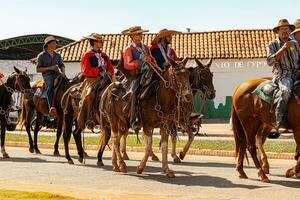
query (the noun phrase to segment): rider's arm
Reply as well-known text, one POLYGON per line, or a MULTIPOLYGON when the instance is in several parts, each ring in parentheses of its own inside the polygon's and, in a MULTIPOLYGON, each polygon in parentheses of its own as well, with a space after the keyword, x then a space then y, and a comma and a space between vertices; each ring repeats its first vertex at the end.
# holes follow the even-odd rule
POLYGON ((56 65, 55 65, 48 67, 42 66, 44 65, 42 56, 40 54, 37 59, 37 63, 36 70, 37 73, 44 73, 50 71, 56 71, 58 70, 58 66, 56 65))
POLYGON ((133 71, 138 69, 142 64, 142 60, 133 60, 132 51, 130 47, 128 48, 124 51, 124 67, 125 69, 133 71))
POLYGON ((270 66, 274 66, 277 62, 276 55, 275 44, 276 46, 275 42, 271 42, 268 46, 267 51, 267 64, 270 66))
POLYGON ((57 55, 59 56, 58 63, 58 67, 60 68, 61 74, 62 72, 65 76, 65 66, 62 59, 60 54, 57 55))

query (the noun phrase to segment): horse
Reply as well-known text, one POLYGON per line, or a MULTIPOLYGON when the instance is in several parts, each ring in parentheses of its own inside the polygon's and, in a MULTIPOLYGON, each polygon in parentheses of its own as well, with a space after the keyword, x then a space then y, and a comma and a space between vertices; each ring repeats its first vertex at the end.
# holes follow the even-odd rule
MULTIPOLYGON (((268 166, 261 165, 257 156, 256 145, 257 137, 268 135, 274 125, 275 117, 274 112, 270 112, 270 105, 261 99, 256 95, 252 93, 257 86, 268 79, 266 78, 261 78, 259 79, 249 80, 239 85, 235 90, 233 96, 231 116, 232 121, 232 125, 236 147, 236 153, 237 161, 236 168, 240 178, 248 178, 243 169, 243 162, 246 152, 246 148, 250 152, 251 156, 258 171, 258 175, 263 182, 270 182, 264 169, 268 169, 268 166)), ((299 101, 296 97, 300 96, 300 87, 297 87, 294 92, 294 96, 290 100, 288 106, 288 127, 293 130, 294 137, 296 144, 295 160, 297 161, 296 165, 286 171, 286 176, 290 177, 295 175, 300 176, 300 125, 298 121, 300 114, 300 108, 299 101)))
MULTIPOLYGON (((199 90, 203 93, 205 98, 211 100, 215 98, 215 91, 213 83, 213 73, 209 70, 212 63, 212 59, 210 59, 204 66, 197 58, 193 58, 198 66, 194 68, 187 68, 190 72, 190 76, 189 78, 193 94, 194 97, 199 90)), ((192 126, 189 119, 193 111, 193 107, 192 102, 187 103, 181 102, 180 108, 176 108, 180 110, 180 124, 183 129, 188 135, 188 140, 183 149, 179 154, 179 158, 176 153, 176 147, 177 139, 176 134, 171 134, 172 143, 171 156, 173 159, 174 163, 180 163, 184 158, 189 148, 195 137, 192 131, 192 126)), ((158 160, 158 157, 152 152, 151 154, 152 160, 158 160)), ((185 66, 187 61, 185 59, 181 62, 185 66)))
MULTIPOLYGON (((171 132, 172 127, 176 119, 177 112, 176 111, 177 98, 182 98, 186 102, 192 102, 192 92, 189 80, 189 71, 181 66, 169 65, 163 75, 163 79, 160 79, 157 83, 152 85, 154 95, 150 95, 140 99, 140 111, 143 128, 143 134, 146 146, 145 149, 145 154, 137 169, 137 173, 141 174, 144 170, 149 156, 152 151, 152 146, 153 128, 160 128, 161 134, 162 162, 162 170, 169 177, 175 177, 173 170, 169 169, 167 157, 168 157, 168 137, 171 132)), ((111 134, 112 140, 112 161, 113 171, 127 173, 127 168, 120 151, 120 140, 122 136, 128 134, 129 125, 128 108, 126 99, 121 98, 113 94, 114 84, 112 84, 107 87, 102 96, 100 103, 100 126, 102 131, 100 148, 98 154, 98 166, 103 166, 102 158, 103 152, 111 134)))
MULTIPOLYGON (((29 143, 29 152, 39 154, 41 153, 38 147, 38 133, 40 129, 40 126, 45 116, 48 116, 49 110, 48 106, 47 99, 40 96, 34 95, 30 97, 23 97, 21 104, 21 109, 20 120, 19 125, 21 126, 25 125, 26 130, 28 135, 29 143), (30 129, 31 122, 34 112, 36 110, 36 121, 34 131, 34 140, 32 140, 30 129)), ((71 86, 77 83, 82 82, 82 76, 80 73, 71 80, 67 79, 66 75, 61 74, 57 79, 57 84, 55 90, 57 91, 54 97, 54 105, 57 110, 57 122, 56 141, 54 145, 54 156, 59 156, 60 154, 58 148, 59 144, 59 140, 62 132, 63 118, 63 111, 61 105, 61 99, 65 91, 71 86)))
POLYGON ((14 67, 14 72, 10 75, 8 77, 6 82, 0 86, 0 109, 1 131, 1 152, 3 156, 3 158, 9 158, 9 156, 5 149, 5 136, 7 123, 7 119, 10 111, 12 93, 16 91, 26 94, 31 92, 30 79, 28 75, 26 74, 27 70, 27 69, 23 71, 18 69, 19 68, 14 67))

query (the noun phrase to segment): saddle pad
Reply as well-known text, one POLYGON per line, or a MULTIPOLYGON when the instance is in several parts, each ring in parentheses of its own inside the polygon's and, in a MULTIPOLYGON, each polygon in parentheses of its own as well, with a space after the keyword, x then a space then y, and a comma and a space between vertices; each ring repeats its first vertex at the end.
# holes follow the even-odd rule
POLYGON ((262 88, 266 85, 272 83, 272 81, 270 80, 266 80, 256 87, 256 89, 251 93, 253 93, 263 100, 264 101, 270 104, 272 104, 272 96, 270 96, 266 94, 262 91, 262 88))
POLYGON ((36 96, 42 98, 47 98, 46 92, 47 90, 46 89, 38 88, 37 88, 34 94, 34 96, 36 96))

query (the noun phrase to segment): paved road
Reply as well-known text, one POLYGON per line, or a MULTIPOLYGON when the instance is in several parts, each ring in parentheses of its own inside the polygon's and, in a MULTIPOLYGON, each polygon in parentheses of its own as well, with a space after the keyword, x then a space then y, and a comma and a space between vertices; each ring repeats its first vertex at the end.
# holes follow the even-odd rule
MULTIPOLYGON (((87 160, 85 166, 75 161, 75 165, 67 165, 63 157, 56 158, 51 155, 52 150, 48 150, 42 149, 43 155, 30 154, 25 148, 6 148, 12 158, 8 159, 0 159, 0 188, 36 191, 44 191, 84 198, 99 199, 171 199, 229 200, 244 199, 264 199, 280 200, 287 199, 291 200, 300 198, 300 179, 288 179, 283 176, 287 168, 293 165, 295 161, 287 160, 271 160, 271 174, 269 177, 272 183, 268 184, 259 182, 254 168, 252 163, 245 170, 249 177, 249 180, 240 180, 235 171, 235 158, 217 157, 193 156, 188 156, 184 163, 169 166, 175 171, 177 177, 173 179, 169 179, 160 173, 160 169, 161 163, 150 161, 143 175, 137 175, 134 170, 142 156, 142 153, 130 153, 131 161, 127 161, 127 165, 129 166, 127 174, 119 174, 111 172, 110 152, 106 152, 104 163, 106 166, 102 168, 95 167, 96 159, 96 151, 87 152, 92 156, 87 160)), ((71 153, 75 156, 75 151, 71 153)))

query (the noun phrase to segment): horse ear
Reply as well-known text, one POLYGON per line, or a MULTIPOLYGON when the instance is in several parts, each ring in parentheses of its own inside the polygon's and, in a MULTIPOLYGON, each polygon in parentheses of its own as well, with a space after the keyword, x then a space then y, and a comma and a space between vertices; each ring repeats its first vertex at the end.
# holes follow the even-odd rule
POLYGON ((188 60, 188 57, 184 57, 182 61, 180 63, 184 68, 188 60))
POLYGON ((20 70, 14 66, 15 67, 13 67, 15 72, 19 74, 20 72, 20 70))
POLYGON ((212 58, 210 58, 206 65, 206 67, 210 68, 210 67, 212 63, 212 58))
POLYGON ((194 59, 196 63, 200 68, 204 68, 203 64, 196 58, 194 59))

